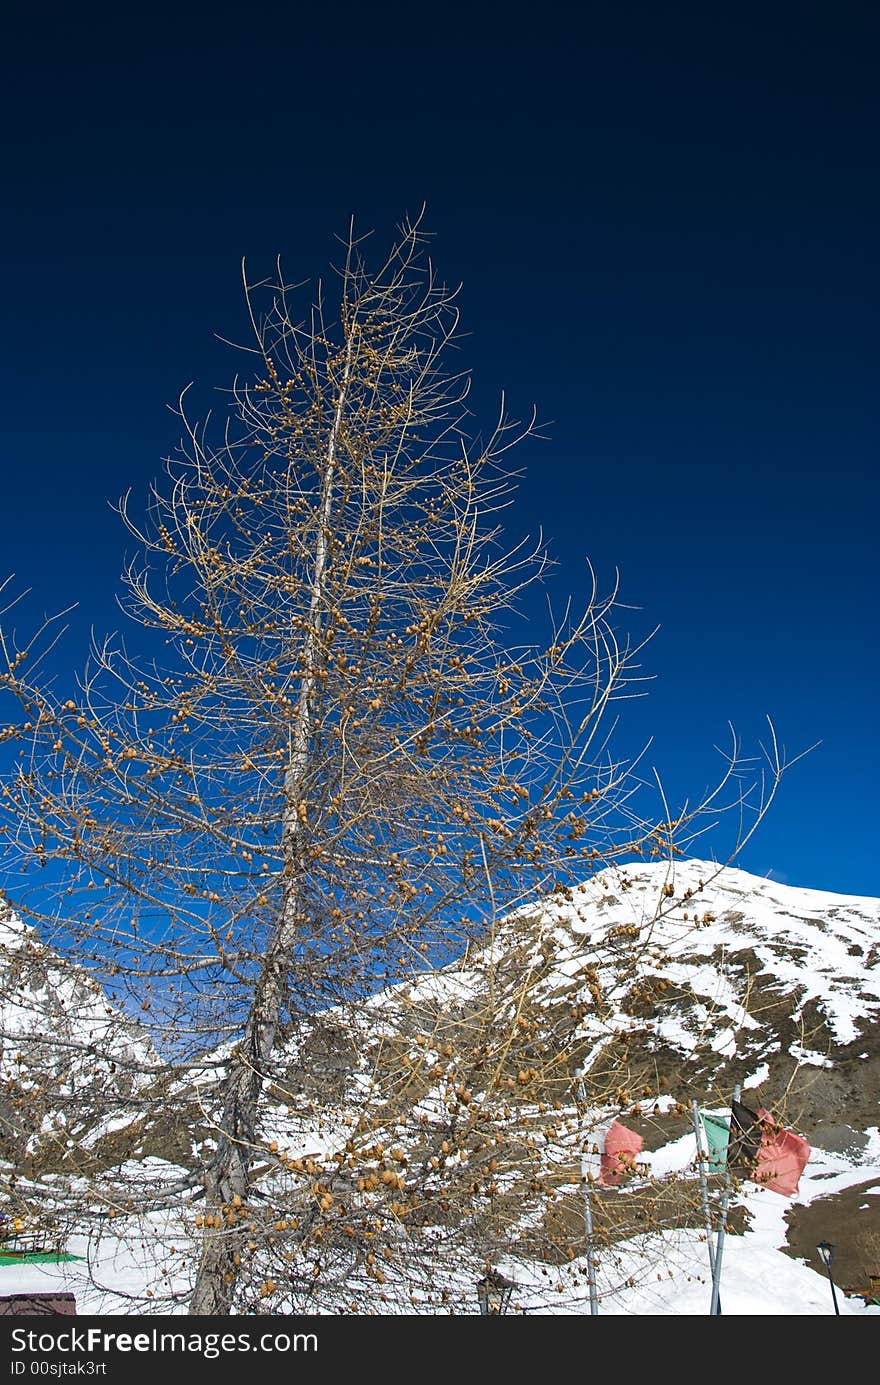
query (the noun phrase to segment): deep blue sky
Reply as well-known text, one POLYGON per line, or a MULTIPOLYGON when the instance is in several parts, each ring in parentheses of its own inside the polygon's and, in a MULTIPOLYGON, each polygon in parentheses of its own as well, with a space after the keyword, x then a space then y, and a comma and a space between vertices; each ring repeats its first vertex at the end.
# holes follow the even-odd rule
POLYGON ((512 9, 378 6, 355 20, 339 5, 307 18, 291 4, 234 15, 220 7, 42 10, 7 27, 2 118, 3 285, 0 575, 14 571, 42 611, 81 601, 66 648, 75 664, 88 629, 116 626, 112 595, 126 539, 107 502, 129 487, 141 494, 178 437, 169 406, 192 379, 205 399, 240 363, 212 335, 245 336, 238 262, 267 273, 279 251, 291 280, 323 272, 351 215, 384 246, 401 216, 427 202, 436 260, 446 279, 460 281, 477 408, 490 418, 502 387, 518 412, 537 404, 551 441, 530 444, 520 457, 526 473, 510 523, 513 536, 542 527, 559 561, 553 591, 582 590, 588 554, 606 586, 618 566, 635 631, 662 626, 643 662, 656 677, 648 701, 627 705, 623 746, 654 734, 652 754, 673 797, 701 790, 713 774, 729 718, 752 747, 771 713, 790 752, 823 741, 793 772, 741 864, 791 883, 880 895, 877 843, 877 694, 878 188, 880 11, 867 5, 658 6, 533 6, 521 27, 512 9))

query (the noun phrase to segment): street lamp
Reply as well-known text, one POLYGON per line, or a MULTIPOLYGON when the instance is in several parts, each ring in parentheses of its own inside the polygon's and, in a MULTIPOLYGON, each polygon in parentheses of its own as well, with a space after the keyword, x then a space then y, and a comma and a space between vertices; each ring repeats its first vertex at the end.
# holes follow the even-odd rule
POLYGON ((515 1284, 497 1271, 491 1268, 476 1284, 480 1313, 484 1315, 497 1315, 506 1313, 515 1284))
POLYGON ((818 1244, 817 1249, 821 1260, 827 1271, 833 1299, 835 1313, 839 1316, 839 1309, 834 1282, 832 1275, 832 1266, 835 1246, 831 1243, 824 1241, 818 1244))

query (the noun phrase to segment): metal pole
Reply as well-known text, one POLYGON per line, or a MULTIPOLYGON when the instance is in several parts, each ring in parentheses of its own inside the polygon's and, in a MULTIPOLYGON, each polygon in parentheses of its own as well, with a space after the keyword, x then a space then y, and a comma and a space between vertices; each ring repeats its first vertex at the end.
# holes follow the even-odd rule
POLYGON ((828 1276, 831 1287, 833 1302, 834 1304, 835 1314, 839 1315, 839 1307, 834 1282, 833 1280, 831 1267, 829 1264, 828 1269, 828 1276))
POLYGON ((584 1184, 584 1207, 587 1269, 591 1315, 598 1315, 598 1297, 596 1275, 594 1237, 591 1205, 590 1188, 586 1163, 586 1156, 583 1154, 581 1165, 584 1184))
MULTIPOLYGON (((598 1297, 595 1258, 595 1248, 592 1215, 589 1173, 589 1156, 585 1146, 581 1153, 581 1174, 583 1185, 585 1231, 585 1244, 590 1305, 590 1315, 598 1315, 598 1297)), ((579 1084, 581 1098, 585 1111, 587 1106, 586 1092, 582 1076, 579 1084)))
POLYGON ((692 1099, 692 1112, 701 1187, 702 1202, 706 1229, 708 1253, 711 1273, 714 1280, 714 1269, 715 1261, 711 1215, 708 1192, 707 1166, 707 1156, 703 1153, 700 1125, 699 1109, 697 1101, 692 1099))
POLYGON ((720 1282, 729 1194, 729 1188, 726 1187, 723 1194, 718 1235, 713 1272, 712 1293, 710 1309, 710 1315, 721 1315, 720 1298, 720 1282))
MULTIPOLYGON (((722 1199, 720 1220, 717 1241, 715 1251, 715 1258, 710 1315, 720 1315, 720 1283, 726 1225, 730 1191, 729 1148, 728 1146, 728 1158, 725 1165, 725 1187, 722 1199)), ((738 1083, 734 1088, 733 1100, 738 1102, 742 1088, 738 1083)), ((733 1133, 731 1128, 731 1138, 733 1133)))

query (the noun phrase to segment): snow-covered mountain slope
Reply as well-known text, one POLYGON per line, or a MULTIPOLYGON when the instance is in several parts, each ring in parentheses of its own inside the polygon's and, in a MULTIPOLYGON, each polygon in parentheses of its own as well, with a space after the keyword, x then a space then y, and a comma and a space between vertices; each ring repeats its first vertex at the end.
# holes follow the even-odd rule
POLYGON ((786 1097, 790 1116, 815 1123, 832 1115, 861 1120, 875 1114, 880 1088, 874 1030, 880 1006, 880 904, 878 900, 793 888, 699 860, 674 865, 646 865, 607 872, 569 894, 520 913, 513 926, 525 924, 552 938, 558 960, 550 987, 574 980, 586 954, 596 956, 609 1014, 585 1018, 584 1031, 600 1040, 609 1030, 654 1063, 666 1062, 670 1055, 688 1055, 690 1082, 700 1075, 717 1083, 722 1096, 735 1081, 759 1093, 767 1106, 786 1097), (848 1062, 856 1078, 844 1098, 833 1100, 832 1085, 820 1078, 833 1058, 836 1067, 848 1062), (635 969, 619 958, 631 951, 635 969))
POLYGON ((566 1072, 556 1071, 557 1096, 581 1072, 589 1093, 612 1068, 629 1075, 618 1089, 618 1107, 658 1089, 724 1102, 736 1083, 798 1126, 807 1123, 812 1131, 843 1122, 860 1129, 877 1121, 880 1080, 877 1022, 880 1006, 880 901, 783 886, 701 860, 674 865, 643 865, 605 872, 576 890, 564 890, 502 921, 491 944, 472 951, 465 961, 373 1001, 377 1025, 383 1012, 407 1007, 426 1018, 478 1011, 491 1001, 496 1021, 515 1014, 542 1019, 542 1032, 566 1058, 566 1072))
POLYGON ((130 1122, 133 1105, 150 1069, 162 1066, 145 1032, 110 1004, 97 982, 83 969, 64 961, 41 941, 37 932, 8 911, 0 914, 0 1148, 7 1158, 17 1159, 29 1165, 63 1160, 65 1150, 81 1146, 103 1121, 130 1122))
MULTIPOLYGON (((616 1116, 644 1138, 642 1174, 625 1190, 596 1191, 594 1216, 604 1248, 599 1269, 602 1313, 703 1313, 706 1309, 706 1265, 690 1103, 723 1113, 737 1084, 749 1106, 765 1108, 808 1139, 814 1152, 793 1200, 747 1183, 737 1192, 728 1255, 727 1313, 819 1313, 831 1307, 814 1246, 823 1238, 837 1242, 837 1283, 855 1292, 880 1272, 880 1048, 876 1035, 880 1005, 880 901, 794 888, 698 861, 633 865, 601 873, 578 889, 558 891, 502 920, 459 962, 373 996, 355 1009, 318 1017, 288 1038, 266 1086, 257 1184, 267 1207, 307 1207, 318 1176, 371 1188, 390 1169, 381 1148, 399 1146, 398 1166, 419 1187, 426 1234, 437 1230, 443 1187, 453 1188, 458 1225, 431 1244, 429 1289, 401 1285, 398 1307, 391 1272, 379 1311, 445 1311, 486 1256, 517 1281, 521 1309, 536 1312, 585 1312, 582 1157, 616 1116)), ((138 1096, 116 1130, 128 1188, 148 1179, 157 1154, 193 1173, 208 1150, 225 1055, 209 1055, 202 1070, 169 1072, 156 1103, 138 1096)), ((136 1242, 101 1242, 121 1281, 175 1308, 167 1293, 185 1289, 191 1219, 171 1206, 153 1220, 156 1251, 152 1261, 141 1219, 136 1242)), ((109 1287, 98 1296, 88 1290, 100 1311, 130 1311, 109 1287)), ((82 1015, 97 1017, 102 997, 82 994, 82 1015)), ((851 1297, 845 1311, 878 1311, 851 1297)), ((354 1290, 350 1278, 340 1290, 341 1310, 354 1290)), ((175 1172, 164 1163, 161 1183, 173 1187, 175 1172)))

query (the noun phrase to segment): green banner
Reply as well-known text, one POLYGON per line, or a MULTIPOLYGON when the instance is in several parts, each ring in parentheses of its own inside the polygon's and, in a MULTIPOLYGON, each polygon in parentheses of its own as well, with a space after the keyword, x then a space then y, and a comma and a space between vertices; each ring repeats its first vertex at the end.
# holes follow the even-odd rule
POLYGON ((727 1161, 727 1151, 729 1139, 729 1128, 727 1123, 723 1118, 700 1112, 701 1118, 706 1137, 708 1148, 708 1172, 713 1173, 723 1172, 727 1161))

